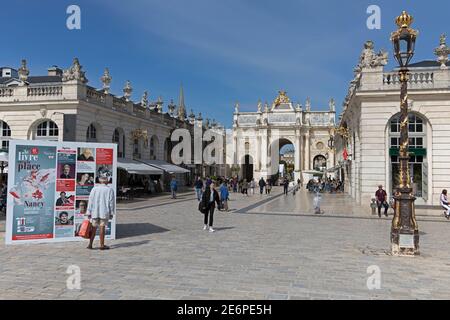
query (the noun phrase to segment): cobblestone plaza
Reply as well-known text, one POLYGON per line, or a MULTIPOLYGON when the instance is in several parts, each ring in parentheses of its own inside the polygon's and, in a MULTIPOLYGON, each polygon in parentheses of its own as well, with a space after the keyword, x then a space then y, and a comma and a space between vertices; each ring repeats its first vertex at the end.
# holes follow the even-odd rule
POLYGON ((215 234, 202 231, 202 216, 197 210, 197 202, 192 191, 172 200, 167 196, 118 205, 117 240, 110 241, 111 251, 86 250, 86 243, 45 244, 14 246, 4 246, 4 219, 0 223, 0 299, 316 299, 447 299, 450 282, 450 253, 442 244, 450 241, 449 224, 441 215, 441 210, 416 210, 421 232, 421 255, 414 258, 404 258, 389 256, 390 242, 389 236, 391 219, 370 215, 370 208, 353 205, 347 196, 340 194, 325 195, 322 202, 323 215, 313 215, 312 195, 304 191, 286 196, 278 188, 270 197, 259 194, 247 197, 240 194, 231 194, 230 213, 219 212, 215 214, 215 234), (79 266, 81 273, 81 290, 67 290, 68 266, 79 266), (381 273, 381 289, 369 290, 367 284, 371 274, 367 269, 376 265, 381 273))

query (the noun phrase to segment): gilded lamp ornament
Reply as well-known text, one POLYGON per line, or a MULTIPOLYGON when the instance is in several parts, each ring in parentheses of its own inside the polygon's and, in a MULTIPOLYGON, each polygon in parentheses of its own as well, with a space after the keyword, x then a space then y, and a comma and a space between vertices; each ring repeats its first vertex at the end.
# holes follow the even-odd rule
POLYGON ((132 139, 135 140, 143 139, 145 143, 148 139, 148 135, 147 130, 138 128, 140 129, 136 129, 131 132, 132 139))
POLYGON ((416 39, 418 35, 418 31, 413 29, 410 27, 414 20, 415 19, 404 10, 401 15, 396 18, 396 23, 399 29, 395 31, 391 34, 391 40, 394 46, 394 58, 398 61, 401 68, 405 68, 409 63, 414 55, 415 45, 416 39))
POLYGON ((346 139, 348 139, 350 135, 348 128, 341 126, 333 129, 331 135, 337 134, 346 139))

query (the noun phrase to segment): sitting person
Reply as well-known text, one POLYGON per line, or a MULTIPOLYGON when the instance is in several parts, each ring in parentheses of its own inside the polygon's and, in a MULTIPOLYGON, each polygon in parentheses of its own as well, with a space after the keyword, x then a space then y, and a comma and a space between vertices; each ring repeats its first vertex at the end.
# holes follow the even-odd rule
POLYGON ((448 190, 444 189, 441 194, 440 198, 440 202, 441 206, 445 209, 444 214, 444 215, 448 221, 450 218, 450 207, 448 201, 447 195, 447 191, 448 190))
POLYGON ((377 202, 378 211, 378 215, 381 219, 381 209, 383 206, 385 210, 384 213, 385 216, 388 217, 388 213, 389 205, 387 201, 387 194, 385 190, 383 190, 383 186, 381 185, 379 185, 379 189, 376 191, 375 195, 377 202))

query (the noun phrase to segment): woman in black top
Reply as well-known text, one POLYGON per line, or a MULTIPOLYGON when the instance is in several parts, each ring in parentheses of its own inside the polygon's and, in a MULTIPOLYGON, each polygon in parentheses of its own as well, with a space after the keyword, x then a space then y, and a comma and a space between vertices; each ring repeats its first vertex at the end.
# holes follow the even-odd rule
POLYGON ((209 230, 209 232, 214 232, 213 225, 213 218, 216 202, 219 207, 220 205, 220 198, 213 182, 211 185, 206 187, 201 200, 201 205, 203 209, 204 216, 204 226, 203 230, 209 230), (208 219, 209 221, 209 229, 208 226, 208 219), (209 215, 209 220, 208 218, 209 215))

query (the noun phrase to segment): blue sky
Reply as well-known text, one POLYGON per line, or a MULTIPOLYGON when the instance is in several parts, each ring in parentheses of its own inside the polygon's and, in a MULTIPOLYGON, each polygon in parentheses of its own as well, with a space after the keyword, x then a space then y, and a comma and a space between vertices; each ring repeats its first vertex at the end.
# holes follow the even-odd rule
POLYGON ((112 92, 120 96, 126 80, 130 80, 134 89, 133 99, 138 102, 144 90, 148 90, 152 101, 161 95, 165 102, 178 99, 180 84, 184 86, 187 107, 219 121, 227 126, 231 126, 234 103, 239 100, 242 110, 249 111, 255 110, 258 99, 271 103, 280 89, 285 89, 292 100, 304 104, 307 97, 311 97, 313 110, 326 110, 331 97, 335 98, 339 112, 364 42, 370 39, 374 41, 377 50, 384 48, 390 52, 390 68, 394 67, 389 36, 395 28, 394 19, 405 8, 415 17, 414 27, 420 31, 414 62, 435 59, 433 49, 438 46, 440 33, 449 33, 448 15, 450 4, 443 0, 411 1, 317 0, 313 1, 291 0, 134 0, 124 1, 102 0, 52 0, 28 1, 22 0, 8 1, 2 0, 2 49, 0 53, 0 65, 18 67, 22 58, 27 59, 32 75, 43 75, 51 64, 67 68, 75 56, 80 59, 92 86, 101 87, 100 78, 105 67, 109 67, 113 79, 112 92), (81 30, 67 30, 66 25, 66 9, 71 3, 81 7, 81 30), (377 5, 381 7, 382 21, 381 30, 369 30, 366 26, 368 5, 377 5))

